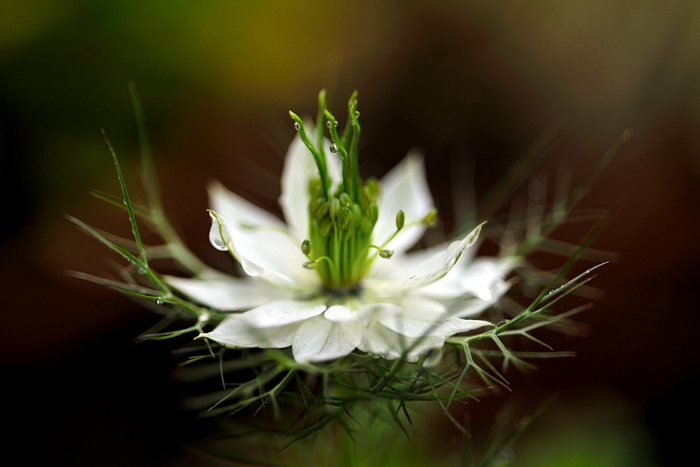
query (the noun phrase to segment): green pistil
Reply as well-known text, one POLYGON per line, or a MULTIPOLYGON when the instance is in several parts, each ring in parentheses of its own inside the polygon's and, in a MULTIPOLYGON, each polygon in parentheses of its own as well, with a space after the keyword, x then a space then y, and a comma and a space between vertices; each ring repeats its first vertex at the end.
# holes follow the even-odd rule
POLYGON ((348 121, 341 137, 338 133, 335 117, 326 109, 326 96, 324 90, 319 95, 319 117, 316 122, 317 144, 312 144, 305 132, 303 123, 297 115, 290 112, 302 141, 314 157, 320 176, 309 183, 309 238, 302 243, 301 250, 309 260, 303 266, 317 271, 325 289, 335 294, 352 294, 359 290, 360 282, 377 256, 389 259, 394 251, 383 249, 371 244, 372 233, 378 216, 377 199, 379 195, 379 184, 373 179, 363 182, 359 176, 358 163, 358 153, 360 129, 357 107, 357 92, 353 93, 348 103, 348 121), (342 167, 342 184, 332 193, 327 169, 325 149, 322 144, 324 125, 328 129, 332 143, 329 151, 340 156, 342 167), (374 249, 379 252, 370 256, 370 249, 374 249))

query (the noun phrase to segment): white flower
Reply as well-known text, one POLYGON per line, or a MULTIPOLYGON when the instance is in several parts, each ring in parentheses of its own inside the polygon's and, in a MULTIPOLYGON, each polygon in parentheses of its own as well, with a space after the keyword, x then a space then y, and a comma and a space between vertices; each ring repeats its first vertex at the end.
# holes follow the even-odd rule
MULTIPOLYGON (((309 142, 316 148, 315 141, 304 134, 304 127, 298 126, 306 144, 297 136, 289 148, 282 176, 280 204, 287 224, 216 183, 209 187, 213 221, 210 240, 216 248, 230 251, 248 277, 240 278, 223 275, 190 279, 167 277, 168 284, 205 306, 231 312, 214 330, 200 335, 229 348, 292 348, 296 362, 316 362, 340 358, 356 350, 395 360, 409 347, 408 361, 416 361, 429 350, 441 347, 448 336, 491 325, 488 321, 465 319, 486 309, 502 296, 509 287, 503 279, 515 264, 512 259, 470 259, 464 251, 476 242, 480 226, 461 240, 413 253, 406 253, 421 237, 434 210, 421 156, 411 153, 379 182, 352 179, 352 165, 341 166, 340 157, 330 154, 322 167, 309 150, 309 142), (323 183, 321 169, 327 171, 326 187, 323 183)), ((324 139, 325 149, 332 144, 324 139)))

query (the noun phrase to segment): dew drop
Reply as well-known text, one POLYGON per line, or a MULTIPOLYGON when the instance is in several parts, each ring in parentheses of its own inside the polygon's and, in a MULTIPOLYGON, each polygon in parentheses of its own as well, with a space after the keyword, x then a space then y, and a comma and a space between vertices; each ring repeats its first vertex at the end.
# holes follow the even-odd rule
POLYGON ((334 143, 332 143, 330 147, 330 151, 333 153, 338 153, 339 151, 339 147, 334 143))
POLYGON ((164 303, 163 299, 159 298, 156 301, 156 302, 158 305, 162 305, 164 303))
POLYGON ((332 129, 333 127, 337 127, 338 123, 339 122, 335 121, 331 122, 329 119, 326 123, 326 125, 328 129, 332 129))
POLYGON ((301 129, 301 125, 297 122, 294 122, 294 127, 296 131, 299 131, 301 129))
POLYGON ((359 111, 355 111, 355 118, 359 118, 360 117, 360 113, 359 111))
POLYGON ((225 227, 219 228, 219 224, 215 218, 212 219, 212 224, 209 235, 210 243, 217 249, 221 251, 225 251, 229 250, 226 244, 229 240, 221 238, 221 233, 225 233, 225 227))

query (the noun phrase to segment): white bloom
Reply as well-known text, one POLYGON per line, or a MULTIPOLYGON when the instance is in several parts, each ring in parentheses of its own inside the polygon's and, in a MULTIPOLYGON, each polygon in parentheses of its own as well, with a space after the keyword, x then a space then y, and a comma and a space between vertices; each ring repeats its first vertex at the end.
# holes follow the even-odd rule
MULTIPOLYGON (((282 348, 291 346, 297 362, 314 362, 341 358, 356 349, 378 356, 395 359, 412 346, 407 359, 415 362, 430 349, 440 348, 448 336, 490 325, 487 321, 463 318, 479 313, 499 299, 508 288, 504 278, 514 265, 513 259, 471 259, 465 250, 476 241, 480 226, 461 240, 414 253, 406 253, 422 236, 426 228, 424 220, 433 207, 421 156, 411 153, 378 183, 357 184, 362 194, 368 184, 362 206, 346 204, 341 208, 341 200, 321 206, 309 185, 315 178, 318 191, 319 168, 308 148, 297 135, 289 148, 282 177, 282 194, 280 200, 286 223, 215 183, 209 187, 213 221, 210 239, 216 248, 230 250, 248 277, 237 278, 224 275, 194 279, 167 277, 168 283, 192 299, 215 309, 233 312, 212 331, 200 335, 230 348, 282 348), (404 226, 397 229, 397 214, 401 210, 405 216, 404 226), (300 246, 307 238, 310 251, 304 254, 300 246), (344 243, 332 243, 347 233, 344 243), (390 259, 379 257, 378 250, 383 250, 390 259), (355 256, 343 259, 344 254, 355 256)), ((326 159, 330 198, 338 199, 338 187, 345 181, 339 158, 332 154, 326 159)))

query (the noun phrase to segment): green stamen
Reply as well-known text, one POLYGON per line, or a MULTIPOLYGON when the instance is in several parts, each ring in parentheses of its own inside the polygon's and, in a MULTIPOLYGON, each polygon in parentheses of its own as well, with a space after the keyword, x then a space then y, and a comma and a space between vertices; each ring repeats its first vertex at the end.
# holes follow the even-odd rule
MULTIPOLYGON (((310 200, 309 207, 309 236, 301 245, 302 253, 310 260, 302 266, 317 271, 325 289, 332 293, 355 293, 363 276, 367 273, 377 256, 388 259, 393 255, 393 251, 371 244, 372 233, 378 218, 378 207, 379 185, 374 178, 363 182, 359 175, 358 164, 358 153, 360 129, 357 107, 357 92, 353 93, 348 102, 348 119, 341 138, 338 133, 338 123, 333 115, 326 107, 326 94, 323 90, 319 95, 319 112, 315 127, 317 133, 316 144, 312 144, 305 132, 303 121, 291 111, 290 113, 302 141, 313 155, 320 175, 319 179, 311 181, 309 185, 310 200), (333 190, 328 175, 326 157, 341 157, 342 184, 333 190), (328 156, 322 144, 324 125, 328 131, 332 143, 328 156), (377 250, 373 255, 370 250, 377 250)), ((400 219, 397 214, 397 226, 400 219)))

